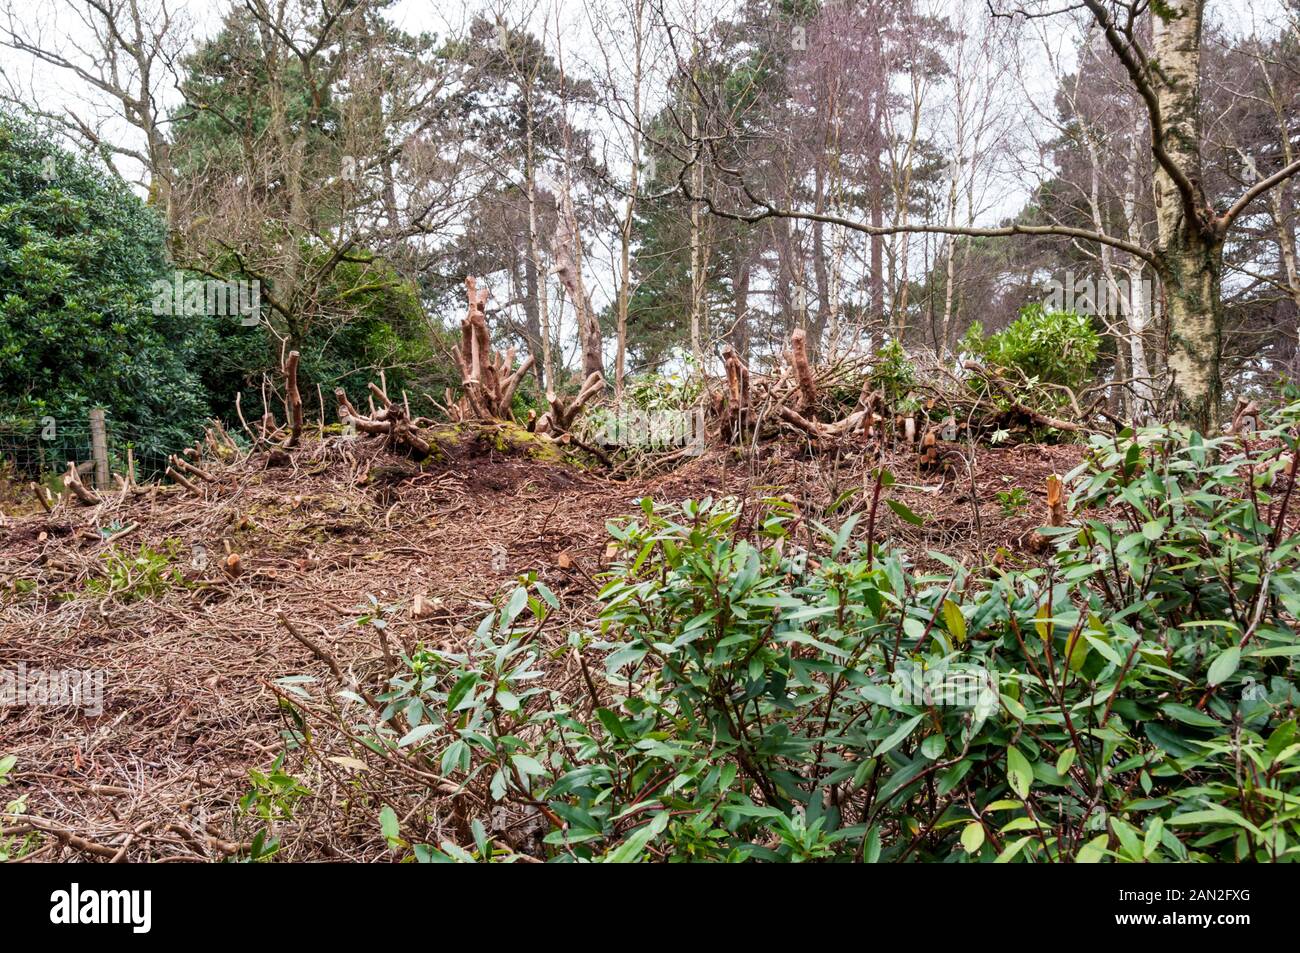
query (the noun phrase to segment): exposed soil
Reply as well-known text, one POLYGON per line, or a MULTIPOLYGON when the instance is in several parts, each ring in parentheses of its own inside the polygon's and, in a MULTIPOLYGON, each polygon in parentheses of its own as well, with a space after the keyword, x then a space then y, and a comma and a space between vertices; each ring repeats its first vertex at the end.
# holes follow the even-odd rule
MULTIPOLYGON (((271 683, 285 675, 327 675, 326 665, 276 621, 278 611, 355 673, 376 672, 382 651, 375 628, 355 624, 373 598, 393 609, 387 631, 396 648, 461 646, 493 598, 522 573, 534 572, 559 595, 574 625, 589 615, 604 561, 606 520, 634 512, 640 496, 663 502, 728 494, 747 500, 788 493, 811 517, 852 487, 861 487, 875 461, 800 457, 797 448, 769 446, 753 461, 717 449, 655 477, 614 482, 597 470, 544 462, 494 439, 472 441, 472 448, 422 467, 404 458, 364 454, 341 438, 296 450, 291 465, 266 468, 266 455, 209 468, 217 482, 204 485, 205 500, 171 485, 111 498, 98 507, 60 506, 54 513, 3 518, 0 535, 0 672, 76 669, 104 672, 103 711, 97 715, 62 707, 0 705, 0 756, 16 755, 15 779, 0 801, 25 793, 29 819, 0 819, 6 834, 43 833, 31 859, 213 860, 238 854, 248 831, 235 823, 250 768, 266 770, 281 751, 281 717, 271 683), (114 551, 135 558, 143 546, 168 555, 158 593, 102 592, 114 551), (222 568, 228 552, 239 554, 242 572, 233 579, 222 568), (431 607, 422 619, 410 614, 417 595, 431 607)), ((877 535, 924 563, 927 549, 977 561, 1037 562, 1027 542, 1043 520, 1046 477, 1072 469, 1083 456, 1080 446, 980 447, 972 475, 960 459, 947 474, 919 474, 912 453, 885 456, 898 482, 887 494, 926 518, 920 528, 881 508, 877 535), (1029 505, 1006 512, 996 493, 1023 488, 1029 505)), ((352 841, 312 837, 303 818, 299 837, 285 837, 282 857, 370 859, 385 855, 371 815, 359 819, 352 841)), ((860 505, 863 495, 829 519, 838 520, 860 505)), ((338 804, 338 787, 314 793, 338 804)))

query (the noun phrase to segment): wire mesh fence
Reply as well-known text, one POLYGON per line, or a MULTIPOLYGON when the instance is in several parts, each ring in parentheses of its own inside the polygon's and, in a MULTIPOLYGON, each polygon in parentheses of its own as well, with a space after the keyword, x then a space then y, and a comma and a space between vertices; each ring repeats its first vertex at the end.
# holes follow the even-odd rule
MULTIPOLYGON (((44 481, 66 470, 69 460, 86 470, 93 460, 92 429, 89 420, 67 421, 44 418, 0 418, 0 469, 12 479, 26 481, 44 481)), ((122 473, 126 471, 129 451, 137 479, 144 480, 157 476, 166 469, 168 453, 180 451, 181 447, 169 447, 159 434, 107 418, 105 428, 110 471, 122 473)))

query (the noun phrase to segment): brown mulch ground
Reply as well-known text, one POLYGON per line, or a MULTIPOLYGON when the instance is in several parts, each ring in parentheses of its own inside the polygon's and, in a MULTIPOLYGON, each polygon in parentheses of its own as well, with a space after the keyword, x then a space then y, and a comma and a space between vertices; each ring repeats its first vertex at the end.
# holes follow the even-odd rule
MULTIPOLYGON (((303 447, 288 467, 267 467, 264 453, 234 464, 207 463, 217 482, 204 485, 205 500, 171 486, 111 498, 97 507, 58 506, 54 513, 0 518, 0 672, 76 669, 105 672, 103 712, 94 716, 63 707, 0 706, 0 758, 15 754, 14 783, 0 791, 0 804, 25 794, 28 817, 0 817, 0 852, 38 831, 29 859, 214 860, 238 854, 247 831, 235 823, 250 768, 266 770, 281 751, 281 719, 270 683, 286 675, 325 673, 326 666, 276 621, 279 611, 345 666, 363 670, 381 655, 375 628, 355 624, 373 598, 390 609, 388 635, 402 648, 462 645, 494 597, 522 573, 535 572, 560 596, 574 625, 587 617, 603 564, 606 520, 634 511, 640 496, 663 502, 727 494, 749 499, 789 493, 811 515, 867 477, 862 459, 810 459, 774 444, 750 461, 716 450, 657 476, 615 482, 592 470, 542 463, 489 445, 423 470, 406 460, 362 453, 339 439, 303 447), (97 591, 114 551, 134 559, 143 545, 164 554, 185 579, 143 599, 97 591), (232 579, 221 569, 228 551, 239 554, 242 573, 232 579), (410 608, 418 594, 433 607, 423 619, 412 618, 410 608)), ((1035 562, 1026 541, 1043 519, 1045 478, 1079 463, 1080 446, 980 447, 972 474, 961 460, 947 474, 919 475, 912 454, 890 455, 885 461, 899 482, 887 493, 926 518, 924 527, 910 525, 882 507, 878 535, 923 562, 926 549, 961 557, 1035 562), (1021 512, 1005 513, 995 493, 1021 487, 1031 502, 1021 512)), ((371 814, 359 819, 354 842, 286 836, 284 855, 298 859, 371 859, 384 854, 371 814)))

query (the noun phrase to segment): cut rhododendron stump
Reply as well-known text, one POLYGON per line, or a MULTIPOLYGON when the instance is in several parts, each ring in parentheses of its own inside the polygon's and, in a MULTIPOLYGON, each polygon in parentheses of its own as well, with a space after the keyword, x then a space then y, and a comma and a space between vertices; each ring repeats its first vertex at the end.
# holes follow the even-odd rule
POLYGON ((588 376, 578 394, 570 397, 558 395, 553 391, 548 392, 547 397, 551 409, 542 415, 537 421, 534 428, 539 434, 552 432, 563 433, 570 430, 588 403, 604 390, 604 380, 600 374, 594 372, 588 376))
POLYGON ((535 362, 530 354, 514 369, 516 350, 512 347, 502 353, 493 350, 486 322, 486 305, 489 295, 486 289, 478 290, 475 277, 471 276, 466 279, 468 311, 461 324, 461 341, 455 355, 461 376, 463 393, 457 415, 461 418, 507 419, 512 417, 511 406, 517 387, 535 362))

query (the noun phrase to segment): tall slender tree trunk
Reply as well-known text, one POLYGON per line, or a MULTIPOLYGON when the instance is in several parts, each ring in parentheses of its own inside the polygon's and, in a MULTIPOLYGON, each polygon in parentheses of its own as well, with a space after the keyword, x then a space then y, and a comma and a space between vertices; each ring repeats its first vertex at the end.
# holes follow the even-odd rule
MULTIPOLYGON (((1141 379, 1149 377, 1142 334, 1147 324, 1148 306, 1142 283, 1143 261, 1131 254, 1124 268, 1124 288, 1116 276, 1115 252, 1109 245, 1100 245, 1098 253, 1105 289, 1098 288, 1099 301, 1095 301, 1116 344, 1115 391, 1134 395, 1131 409, 1138 418, 1149 413, 1151 401, 1150 383, 1141 379), (1131 377, 1140 378, 1129 385, 1120 386, 1119 382, 1131 377), (1113 322, 1111 318, 1121 318, 1122 326, 1113 322), (1118 308, 1122 314, 1114 312, 1111 308, 1118 308)), ((1106 232, 1108 226, 1101 199, 1101 180, 1103 173, 1101 150, 1091 130, 1084 130, 1083 134, 1090 162, 1089 202, 1095 229, 1100 233, 1106 232)), ((1136 129, 1130 141, 1128 178, 1122 204, 1128 239, 1135 244, 1141 243, 1136 218, 1138 139, 1136 129)))
POLYGON ((603 339, 598 317, 587 294, 583 277, 583 261, 584 253, 580 227, 573 198, 574 193, 572 128, 568 114, 567 81, 562 51, 559 46, 559 31, 556 35, 557 50, 556 57, 560 81, 560 99, 565 105, 561 127, 564 158, 564 180, 559 203, 559 222, 553 240, 556 273, 568 293, 576 312, 578 336, 582 360, 584 381, 595 375, 603 380, 605 376, 603 361, 603 339))
MULTIPOLYGON (((1152 311, 1150 288, 1145 277, 1144 262, 1138 256, 1129 254, 1125 267, 1127 291, 1125 315, 1129 353, 1129 364, 1135 416, 1143 417, 1150 413, 1154 400, 1154 389, 1145 348, 1144 334, 1150 323, 1152 311)), ((1129 175, 1123 201, 1127 240, 1134 245, 1140 245, 1142 241, 1141 228, 1137 218, 1137 196, 1139 172, 1138 140, 1140 131, 1135 128, 1130 138, 1129 175)))
POLYGON ((582 248, 580 231, 572 198, 572 178, 566 171, 566 182, 562 191, 559 214, 559 223, 553 244, 557 275, 572 301, 576 314, 584 380, 594 374, 604 376, 601 329, 587 294, 582 274, 582 248))
MULTIPOLYGON (((1300 268, 1297 263, 1297 253, 1294 222, 1296 212, 1289 185, 1276 189, 1271 198, 1271 205, 1276 226, 1281 254, 1284 276, 1298 315, 1300 313, 1300 268)), ((1296 369, 1300 369, 1300 343, 1298 343, 1293 363, 1296 369)), ((1292 161, 1288 146, 1286 162, 1292 161)))
MULTIPOLYGON (((868 154, 867 183, 870 224, 877 229, 883 225, 884 179, 882 164, 885 147, 884 133, 878 130, 884 129, 891 91, 889 71, 885 64, 883 30, 874 30, 870 36, 871 58, 874 68, 865 78, 868 85, 866 92, 873 102, 874 121, 868 126, 872 131, 868 154)), ((884 330, 885 312, 884 237, 874 233, 870 238, 870 274, 871 315, 877 328, 884 330)))
POLYGON ((1173 164, 1183 173, 1193 192, 1191 209, 1175 180, 1161 162, 1156 161, 1156 209, 1159 238, 1157 270, 1165 290, 1169 327, 1168 363, 1177 417, 1205 432, 1211 431, 1218 422, 1222 392, 1220 368, 1224 308, 1221 294, 1223 239, 1217 232, 1201 186, 1200 123, 1200 54, 1204 0, 1166 0, 1153 12, 1155 68, 1150 71, 1151 83, 1159 106, 1165 150, 1173 164))
MULTIPOLYGON (((540 392, 546 393, 547 381, 543 368, 544 362, 541 358, 543 347, 542 327, 539 314, 539 277, 535 256, 534 247, 530 244, 524 263, 524 309, 529 352, 534 357, 533 370, 540 392)), ((535 231, 535 226, 530 220, 530 224, 535 231)))
MULTIPOLYGON (((293 134, 289 119, 289 109, 281 71, 283 66, 280 41, 268 24, 258 21, 264 50, 272 51, 266 58, 267 80, 266 84, 270 116, 268 132, 277 152, 276 169, 283 179, 283 222, 288 237, 286 243, 295 249, 307 231, 302 178, 305 144, 302 134, 293 134)), ((285 304, 285 318, 289 350, 301 349, 304 332, 298 306, 302 281, 300 256, 290 252, 275 279, 277 297, 285 304)))
MULTIPOLYGON (((884 239, 879 233, 870 236, 870 271, 871 314, 878 326, 883 325, 885 312, 884 239)), ((878 151, 873 158, 869 176, 869 204, 870 224, 874 229, 883 226, 883 183, 880 168, 880 155, 878 151)))
MULTIPOLYGON (((946 263, 944 308, 939 345, 939 358, 944 361, 949 354, 953 323, 956 269, 956 255, 957 245, 956 236, 950 235, 946 237, 946 263)), ((948 202, 948 227, 955 227, 958 196, 958 183, 956 171, 950 178, 948 202)))
POLYGON ((529 267, 533 277, 531 289, 536 297, 534 307, 538 322, 541 341, 541 378, 539 382, 544 390, 554 387, 554 371, 550 344, 551 338, 545 277, 546 270, 542 265, 542 249, 539 231, 535 152, 532 109, 531 86, 525 93, 525 173, 528 205, 529 247, 529 267))
MULTIPOLYGON (((1271 209, 1275 220, 1283 268, 1283 276, 1290 289, 1292 300, 1300 311, 1300 263, 1298 265, 1294 221, 1296 211, 1288 187, 1284 186, 1275 190, 1271 197, 1271 209)), ((1286 160, 1288 164, 1292 161, 1289 156, 1286 160)))
MULTIPOLYGON (((1300 264, 1298 264, 1294 222, 1296 213, 1290 183, 1284 183, 1270 194, 1269 203, 1277 234, 1281 264, 1280 282, 1288 288, 1292 302, 1300 314, 1300 264)), ((1283 162, 1288 165, 1295 159, 1289 138, 1283 133, 1283 162)), ((1300 343, 1298 343, 1293 363, 1300 370, 1300 343)))
MULTIPOLYGON (((691 202, 690 225, 691 280, 690 330, 692 355, 696 363, 697 372, 703 373, 705 366, 702 335, 704 288, 705 281, 703 252, 701 202, 691 202)), ((692 171, 692 189, 695 196, 703 193, 703 165, 697 158, 692 171)), ((699 142, 698 104, 691 92, 691 129, 692 141, 699 142)))
POLYGON ((730 343, 742 360, 747 361, 749 356, 749 338, 748 315, 751 274, 751 264, 743 249, 739 249, 736 258, 736 271, 733 281, 733 324, 729 335, 730 343))
POLYGON ((1222 241, 1208 240, 1196 230, 1171 227, 1162 223, 1162 232, 1168 229, 1169 235, 1161 254, 1160 276, 1165 288, 1169 327, 1169 347, 1168 364, 1172 380, 1177 417, 1206 432, 1212 431, 1218 420, 1222 394, 1221 367, 1223 309, 1221 293, 1222 241))
POLYGON ((634 211, 638 188, 639 168, 639 142, 635 141, 635 132, 628 201, 620 232, 619 282, 617 304, 617 335, 615 369, 615 394, 620 400, 623 394, 626 363, 627 331, 630 297, 632 232, 634 220, 634 211))
POLYGON ((642 90, 645 35, 644 17, 647 0, 637 0, 632 9, 633 47, 632 111, 634 120, 631 135, 630 175, 628 197, 620 232, 620 247, 619 280, 617 304, 617 344, 615 364, 615 394, 620 400, 623 395, 627 348, 627 328, 631 288, 631 251, 633 230, 640 183, 642 90))
MULTIPOLYGON (((1282 276, 1299 315, 1300 313, 1300 265, 1297 260, 1294 182, 1286 182, 1273 189, 1269 196, 1269 205, 1277 235, 1280 253, 1282 276)), ((1261 62, 1261 76, 1269 93, 1269 101, 1277 121, 1279 142, 1282 152, 1282 165, 1289 166, 1296 160, 1290 119, 1293 108, 1289 90, 1282 90, 1274 80, 1268 63, 1261 62)), ((1300 369, 1300 343, 1298 343, 1293 360, 1295 368, 1300 369)), ((1293 28, 1300 30, 1300 20, 1293 20, 1293 28)), ((1248 167, 1259 177, 1252 160, 1248 167)), ((1295 39, 1300 40, 1299 31, 1295 39)))
MULTIPOLYGON (((829 314, 830 285, 825 238, 825 224, 819 220, 812 222, 812 246, 814 277, 816 283, 817 305, 816 319, 808 323, 809 349, 814 358, 821 353, 822 341, 829 314)), ((819 156, 816 162, 815 177, 814 210, 819 214, 825 212, 826 171, 824 167, 824 158, 819 156)), ((829 151, 829 142, 825 142, 824 152, 829 151)))

